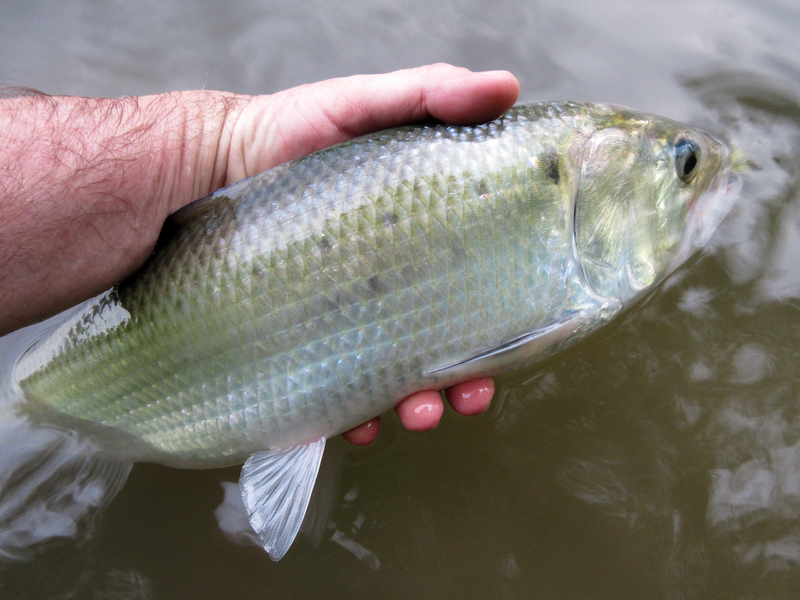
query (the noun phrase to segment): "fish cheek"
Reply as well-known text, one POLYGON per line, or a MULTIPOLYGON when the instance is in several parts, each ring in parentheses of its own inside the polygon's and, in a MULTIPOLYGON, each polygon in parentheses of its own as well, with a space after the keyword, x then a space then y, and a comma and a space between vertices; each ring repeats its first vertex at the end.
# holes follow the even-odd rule
POLYGON ((613 127, 597 131, 587 139, 583 148, 575 199, 573 228, 578 259, 587 282, 595 293, 608 297, 618 297, 618 281, 624 258, 624 242, 630 222, 629 205, 634 187, 631 178, 632 157, 630 135, 626 132, 613 127))

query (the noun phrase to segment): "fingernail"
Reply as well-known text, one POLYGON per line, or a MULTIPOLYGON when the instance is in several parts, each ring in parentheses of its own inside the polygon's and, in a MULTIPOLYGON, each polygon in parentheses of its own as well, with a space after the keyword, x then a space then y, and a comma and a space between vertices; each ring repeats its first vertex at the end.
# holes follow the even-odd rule
POLYGON ((482 76, 491 77, 506 76, 512 74, 506 70, 491 70, 489 71, 485 71, 476 73, 482 76))

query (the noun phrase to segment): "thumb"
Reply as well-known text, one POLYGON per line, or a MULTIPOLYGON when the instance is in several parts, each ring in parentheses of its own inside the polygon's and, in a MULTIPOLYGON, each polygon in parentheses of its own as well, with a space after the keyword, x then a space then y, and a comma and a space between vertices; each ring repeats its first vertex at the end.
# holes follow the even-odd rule
POLYGON ((520 85, 512 74, 504 71, 476 73, 444 63, 378 75, 361 75, 330 80, 302 86, 267 96, 254 96, 235 117, 227 161, 227 184, 339 142, 382 129, 432 119, 455 124, 479 123, 498 117, 516 102, 520 85))

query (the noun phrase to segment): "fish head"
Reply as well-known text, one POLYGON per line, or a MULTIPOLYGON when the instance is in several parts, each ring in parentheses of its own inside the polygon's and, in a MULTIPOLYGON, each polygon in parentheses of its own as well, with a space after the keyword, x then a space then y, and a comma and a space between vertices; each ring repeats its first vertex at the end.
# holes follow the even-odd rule
POLYGON ((706 134, 669 120, 623 109, 600 106, 596 128, 584 136, 575 152, 579 167, 573 209, 573 250, 588 287, 601 298, 626 303, 636 298, 662 280, 706 243, 729 209, 736 195, 728 184, 730 169, 730 155, 725 145, 706 134))

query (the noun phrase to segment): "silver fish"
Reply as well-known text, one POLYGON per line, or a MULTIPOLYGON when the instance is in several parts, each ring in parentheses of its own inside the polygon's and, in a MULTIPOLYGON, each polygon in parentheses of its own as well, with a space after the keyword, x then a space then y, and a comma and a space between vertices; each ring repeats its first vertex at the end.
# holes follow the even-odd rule
POLYGON ((586 336, 652 289, 708 239, 729 208, 733 194, 726 194, 730 162, 727 148, 708 136, 678 123, 617 107, 566 102, 519 105, 495 121, 477 126, 417 125, 379 132, 331 147, 229 186, 191 204, 168 218, 153 255, 136 275, 68 314, 16 360, 12 380, 30 415, 86 434, 114 457, 195 468, 244 463, 240 483, 250 522, 275 561, 286 553, 302 521, 327 439, 383 412, 413 392, 444 387, 540 360, 586 336))

